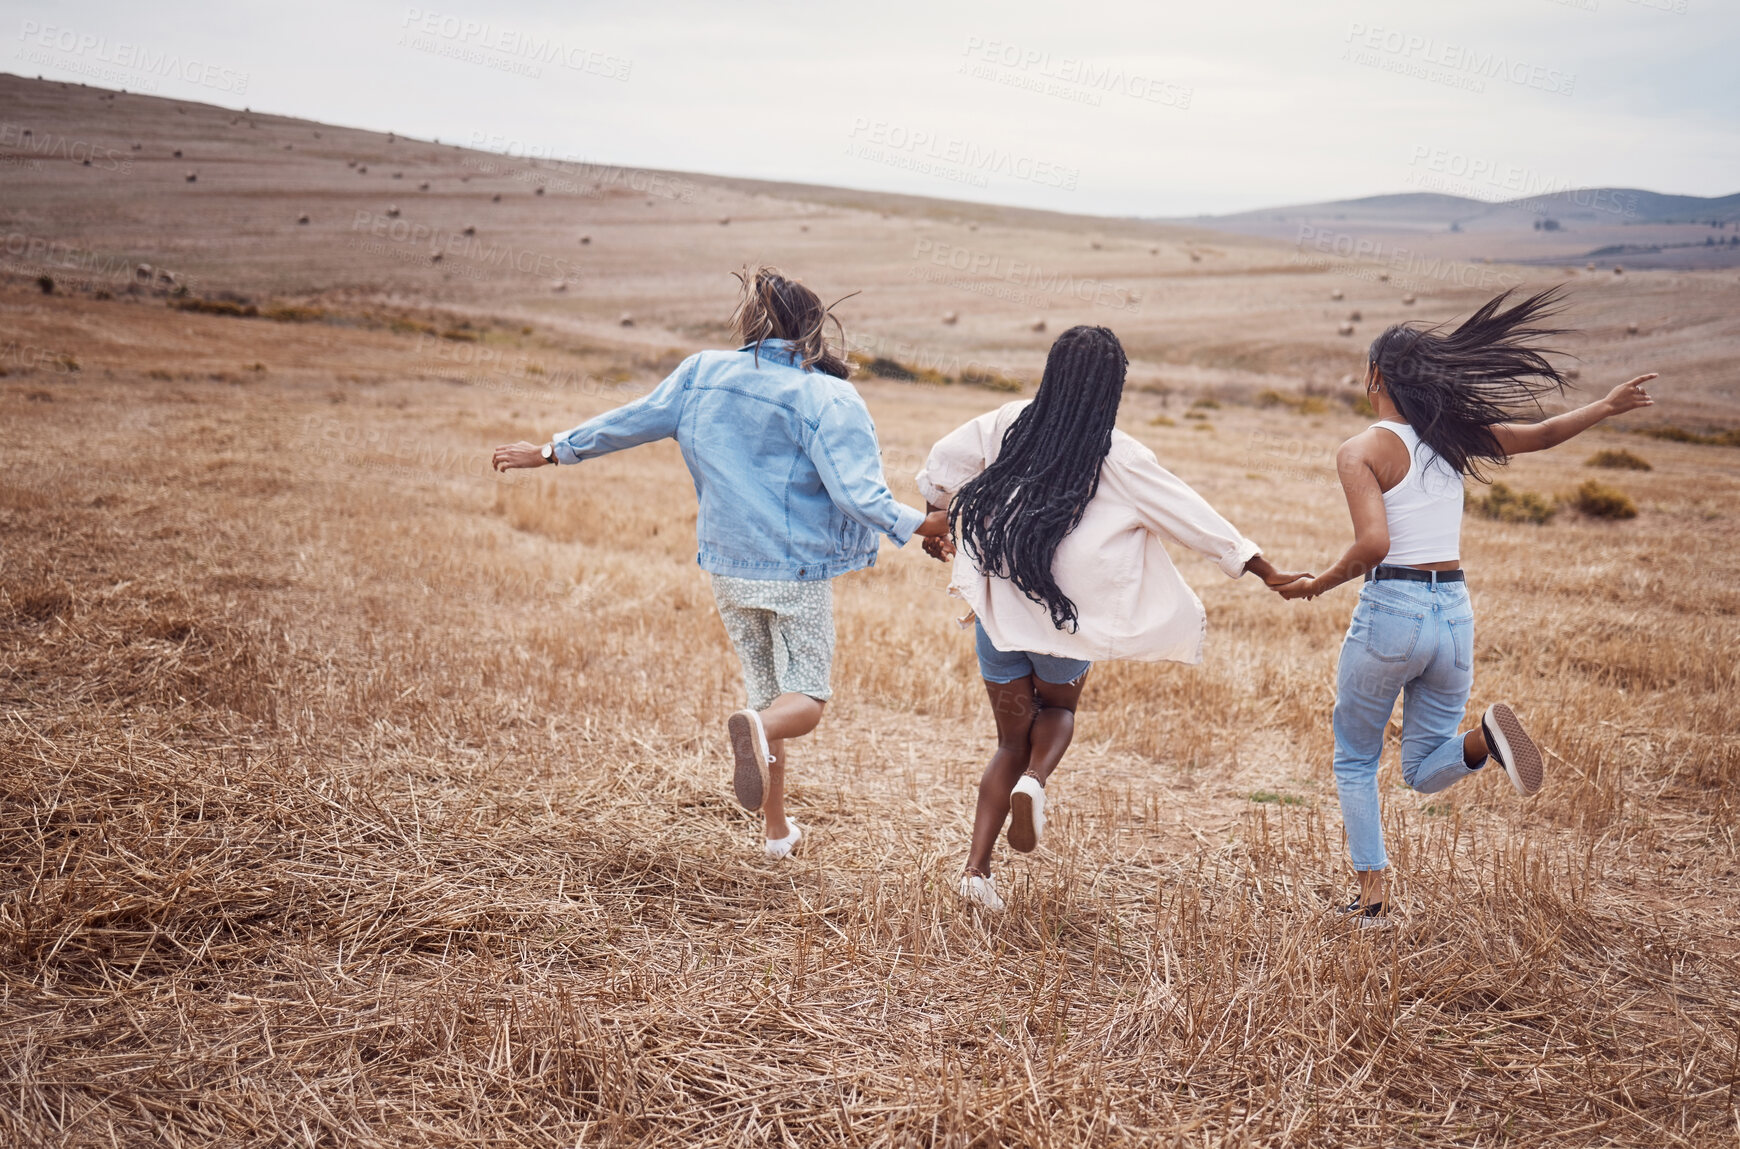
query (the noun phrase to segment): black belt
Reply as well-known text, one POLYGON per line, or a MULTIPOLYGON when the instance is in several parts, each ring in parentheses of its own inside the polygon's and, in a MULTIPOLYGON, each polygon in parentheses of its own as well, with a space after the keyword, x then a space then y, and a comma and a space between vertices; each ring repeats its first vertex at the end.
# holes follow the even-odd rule
POLYGON ((1395 580, 1434 583, 1465 582, 1465 572, 1460 569, 1441 571, 1433 571, 1393 565, 1381 565, 1365 574, 1365 581, 1382 580, 1395 580))

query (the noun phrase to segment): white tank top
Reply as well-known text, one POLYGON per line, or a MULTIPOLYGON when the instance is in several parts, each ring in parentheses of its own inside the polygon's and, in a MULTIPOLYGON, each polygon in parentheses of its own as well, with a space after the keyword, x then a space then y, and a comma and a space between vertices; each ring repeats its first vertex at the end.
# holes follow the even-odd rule
POLYGON ((1464 489, 1462 478, 1407 424, 1381 420, 1371 425, 1396 435, 1409 450, 1410 468, 1403 479, 1383 495, 1391 547, 1383 562, 1392 565, 1416 565, 1459 560, 1459 539, 1463 513, 1464 489))

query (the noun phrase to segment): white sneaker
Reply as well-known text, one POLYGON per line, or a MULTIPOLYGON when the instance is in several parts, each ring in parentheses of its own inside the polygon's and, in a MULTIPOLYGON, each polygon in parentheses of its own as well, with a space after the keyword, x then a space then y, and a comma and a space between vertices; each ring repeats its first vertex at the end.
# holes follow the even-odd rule
POLYGON ((998 895, 992 877, 969 874, 963 874, 959 887, 959 894, 965 900, 982 908, 1001 913, 1006 906, 998 895))
POLYGON ((746 810, 755 811, 761 808, 769 782, 768 766, 773 760, 760 716, 754 709, 746 709, 733 713, 728 720, 728 729, 734 756, 733 787, 736 798, 746 810))
POLYGON ((777 860, 788 857, 797 843, 802 839, 803 834, 800 826, 795 819, 787 818, 789 828, 788 835, 781 839, 767 839, 765 847, 767 857, 777 860))
POLYGON ((1010 820, 1007 832, 1008 845, 1019 852, 1030 853, 1036 848, 1043 834, 1046 819, 1044 811, 1045 795, 1043 786, 1034 776, 1023 774, 1010 794, 1010 820))

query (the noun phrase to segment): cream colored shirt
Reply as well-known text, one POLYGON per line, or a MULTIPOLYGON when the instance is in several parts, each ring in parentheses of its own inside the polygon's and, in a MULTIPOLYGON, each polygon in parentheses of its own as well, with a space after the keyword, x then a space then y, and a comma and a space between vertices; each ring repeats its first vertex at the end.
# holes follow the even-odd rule
MULTIPOLYGON (((1161 466, 1152 451, 1125 433, 1115 430, 1097 490, 1076 528, 1059 543, 1052 569, 1058 585, 1078 607, 1077 631, 1056 629, 1045 606, 1028 598, 1007 579, 982 574, 963 548, 956 553, 950 590, 971 605, 998 650, 1032 652, 1077 659, 1200 662, 1207 623, 1202 604, 1180 575, 1162 543, 1169 538, 1207 556, 1234 579, 1259 549, 1186 484, 1161 466)), ((930 504, 945 508, 961 488, 996 459, 1006 432, 1028 401, 1015 401, 970 421, 936 443, 916 479, 921 493, 930 504)))

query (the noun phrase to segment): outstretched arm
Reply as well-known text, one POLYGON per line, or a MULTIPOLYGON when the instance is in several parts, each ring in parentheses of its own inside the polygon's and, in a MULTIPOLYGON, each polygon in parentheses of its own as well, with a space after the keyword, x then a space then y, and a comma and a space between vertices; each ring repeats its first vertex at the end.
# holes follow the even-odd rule
POLYGON ((542 466, 550 463, 571 464, 641 444, 674 436, 677 432, 684 388, 698 365, 698 357, 691 356, 647 395, 591 419, 569 431, 552 437, 554 459, 544 460, 539 446, 524 442, 500 446, 494 451, 493 464, 497 471, 542 466))
POLYGON ((1616 387, 1600 400, 1535 424, 1500 424, 1492 429, 1502 449, 1509 455, 1545 450, 1563 443, 1610 417, 1655 404, 1654 400, 1643 388, 1643 384, 1658 377, 1658 373, 1649 373, 1634 378, 1616 387))
POLYGON ((1337 467, 1355 531, 1355 539, 1338 562, 1318 576, 1299 580, 1279 588, 1279 593, 1286 599, 1311 599, 1376 567, 1389 552, 1390 542, 1382 488, 1368 452, 1371 444, 1363 434, 1344 443, 1337 453, 1337 467))

